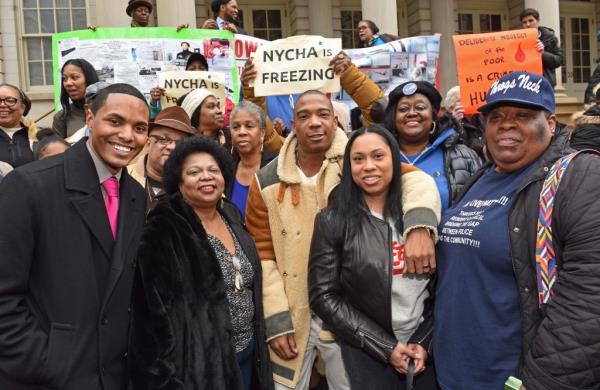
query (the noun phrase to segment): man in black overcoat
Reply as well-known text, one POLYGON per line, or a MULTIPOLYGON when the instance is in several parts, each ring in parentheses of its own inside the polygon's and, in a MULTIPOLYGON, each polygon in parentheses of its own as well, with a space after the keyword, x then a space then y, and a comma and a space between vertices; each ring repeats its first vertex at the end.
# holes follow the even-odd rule
POLYGON ((125 390, 127 385, 126 357, 134 260, 145 217, 145 197, 142 187, 129 176, 124 168, 146 143, 149 113, 143 94, 128 84, 113 84, 98 93, 86 115, 91 134, 62 154, 28 164, 14 170, 0 183, 0 389, 21 390, 46 389, 75 390, 125 390))

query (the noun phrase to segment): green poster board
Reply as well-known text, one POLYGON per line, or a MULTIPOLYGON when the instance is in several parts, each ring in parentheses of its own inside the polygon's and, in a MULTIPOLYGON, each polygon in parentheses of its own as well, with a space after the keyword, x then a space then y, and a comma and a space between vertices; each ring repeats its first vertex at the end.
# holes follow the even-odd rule
POLYGON ((228 97, 237 105, 239 98, 239 83, 234 51, 234 35, 226 30, 182 29, 178 33, 174 27, 136 28, 98 28, 94 31, 87 29, 54 34, 52 38, 54 94, 56 112, 61 109, 60 102, 61 78, 60 71, 63 64, 69 59, 82 58, 94 65, 100 79, 109 82, 126 82, 135 86, 149 98, 149 89, 157 85, 158 73, 164 70, 180 70, 185 68, 185 58, 189 53, 182 50, 184 42, 189 44, 189 51, 203 54, 207 59, 210 71, 221 72, 226 76, 228 97))

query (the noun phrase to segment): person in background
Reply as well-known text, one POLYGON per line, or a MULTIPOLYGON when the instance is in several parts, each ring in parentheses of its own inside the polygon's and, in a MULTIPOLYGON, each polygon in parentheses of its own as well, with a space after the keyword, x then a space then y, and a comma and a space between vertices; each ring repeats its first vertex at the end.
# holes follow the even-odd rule
POLYGON ((443 212, 451 205, 469 179, 481 167, 481 161, 477 154, 467 146, 459 143, 459 134, 450 115, 446 115, 438 118, 442 97, 433 85, 424 81, 402 83, 392 91, 388 97, 389 101, 385 113, 385 127, 395 135, 398 141, 403 162, 418 167, 433 177, 437 185, 442 201, 442 208, 443 212))
POLYGON ((165 162, 177 143, 188 137, 195 135, 197 132, 191 125, 189 117, 181 107, 174 106, 166 108, 157 117, 155 121, 149 124, 147 147, 147 154, 138 157, 137 160, 128 166, 128 171, 133 178, 145 189, 146 195, 146 199, 147 211, 151 210, 159 199, 164 193, 162 176, 165 162))
POLYGON ((537 50, 542 53, 542 63, 544 76, 550 83, 553 88, 556 84, 556 75, 555 70, 563 65, 564 55, 557 38, 553 29, 540 25, 540 16, 537 10, 531 8, 527 8, 521 12, 520 17, 521 24, 523 28, 537 28, 538 32, 537 50))
POLYGON ((196 89, 178 98, 178 105, 183 108, 190 118, 192 127, 196 129, 198 134, 212 139, 226 148, 227 151, 231 152, 231 134, 229 129, 224 126, 224 117, 219 100, 213 92, 206 89, 196 89))
POLYGON ((83 59, 73 59, 65 62, 61 70, 61 87, 60 100, 62 108, 59 112, 54 115, 52 127, 56 132, 64 138, 72 136, 76 131, 85 126, 85 122, 86 115, 84 109, 86 88, 91 85, 99 81, 98 77, 94 68, 89 62, 83 59))
POLYGON ((211 3, 211 9, 213 12, 215 19, 207 19, 203 24, 201 28, 206 29, 217 29, 221 30, 226 29, 235 34, 239 34, 248 35, 246 31, 239 25, 238 17, 239 13, 237 1, 235 0, 213 0, 211 3))
POLYGON ((388 34, 379 34, 379 29, 373 21, 369 20, 362 20, 357 24, 358 35, 360 43, 359 47, 364 47, 362 48, 377 46, 382 45, 388 42, 398 39, 399 37, 388 34))
POLYGON ((449 89, 444 100, 444 106, 447 113, 451 114, 455 121, 457 127, 456 130, 460 136, 460 141, 476 152, 482 161, 486 159, 484 152, 485 141, 484 132, 484 124, 482 115, 478 113, 474 114, 465 114, 463 105, 461 104, 460 91, 460 86, 455 86, 449 89))
POLYGON ((501 389, 510 375, 522 380, 523 389, 544 390, 596 389, 600 375, 600 356, 594 346, 600 345, 600 334, 597 330, 600 316, 600 208, 600 157, 591 153, 570 155, 567 132, 556 124, 554 90, 543 76, 522 72, 512 72, 502 77, 493 84, 487 94, 486 104, 478 109, 485 114, 487 151, 492 160, 472 178, 453 207, 444 216, 440 225, 440 239, 437 246, 438 277, 434 315, 433 351, 440 388, 466 390, 501 389), (561 159, 561 168, 571 159, 558 185, 556 161, 561 159), (505 90, 497 85, 510 85, 505 90))
POLYGON ((149 22, 149 18, 153 10, 153 6, 151 2, 144 0, 129 0, 126 10, 127 15, 132 18, 131 23, 131 27, 147 27, 149 22))
MULTIPOLYGON (((199 53, 193 53, 187 58, 186 69, 188 71, 208 71, 209 69, 208 63, 205 57, 199 53)), ((160 87, 153 87, 150 92, 151 96, 150 107, 151 118, 154 119, 162 109, 160 101, 161 97, 165 95, 165 90, 160 87)), ((229 128, 229 121, 231 112, 235 106, 229 97, 226 97, 224 119, 224 126, 229 128)))
POLYGON ((407 275, 403 258, 404 238, 416 229, 421 230, 423 250, 433 252, 440 215, 440 198, 433 179, 407 164, 401 164, 399 148, 393 136, 383 127, 376 125, 353 132, 345 148, 343 173, 340 184, 334 191, 328 207, 317 215, 310 252, 309 273, 310 307, 335 334, 340 342, 345 366, 353 389, 393 390, 406 388, 408 366, 406 356, 415 360, 416 388, 437 390, 434 371, 425 367, 430 347, 433 318, 433 284, 430 275, 407 275), (416 193, 403 180, 403 176, 416 175, 424 176, 429 183, 428 191, 416 193), (420 224, 410 226, 413 216, 424 211, 420 224), (362 289, 355 286, 375 285, 380 288, 362 289), (435 211, 423 207, 429 204, 437 204, 435 211))
POLYGON ((195 136, 181 141, 170 155, 164 167, 163 180, 167 194, 150 213, 138 253, 138 268, 132 306, 132 333, 130 345, 130 370, 133 390, 143 390, 163 388, 181 389, 272 390, 273 384, 266 343, 262 301, 261 267, 255 244, 243 225, 243 221, 237 208, 221 196, 232 179, 231 157, 219 144, 207 138, 195 136))
POLYGON ((578 150, 590 149, 600 151, 600 88, 596 93, 596 100, 595 104, 588 108, 586 111, 573 114, 572 119, 574 126, 570 134, 570 145, 573 149, 578 150))
POLYGON ((234 108, 231 117, 231 129, 232 143, 234 150, 233 154, 234 160, 234 176, 229 186, 226 187, 225 194, 239 209, 243 218, 245 219, 246 206, 249 188, 257 172, 277 156, 277 153, 272 152, 263 148, 266 124, 266 120, 264 112, 256 105, 248 101, 241 101, 239 105, 234 108))
POLYGON ((0 332, 0 388, 27 390, 51 389, 72 390, 127 390, 129 377, 126 357, 130 319, 129 310, 132 293, 135 254, 145 224, 144 190, 127 173, 126 166, 147 142, 148 111, 144 96, 135 88, 126 84, 113 84, 100 92, 88 112, 87 123, 91 134, 60 155, 30 163, 15 169, 0 184, 0 332))
POLYGON ((34 160, 32 148, 33 144, 37 141, 37 128, 35 124, 25 117, 31 108, 31 101, 23 91, 15 85, 5 84, 0 84, 0 161, 4 162, 15 168, 34 160))
POLYGON ((35 160, 40 160, 54 155, 61 154, 72 146, 50 128, 41 128, 36 135, 38 142, 34 143, 33 150, 35 160))

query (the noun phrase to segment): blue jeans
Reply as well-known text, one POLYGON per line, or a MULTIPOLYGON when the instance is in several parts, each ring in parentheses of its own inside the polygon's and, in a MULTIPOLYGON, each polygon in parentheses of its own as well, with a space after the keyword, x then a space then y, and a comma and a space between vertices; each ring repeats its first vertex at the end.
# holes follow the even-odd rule
POLYGON ((240 370, 241 371, 245 390, 250 390, 252 385, 252 379, 254 368, 254 351, 256 342, 253 338, 246 348, 238 353, 237 354, 237 359, 240 370))

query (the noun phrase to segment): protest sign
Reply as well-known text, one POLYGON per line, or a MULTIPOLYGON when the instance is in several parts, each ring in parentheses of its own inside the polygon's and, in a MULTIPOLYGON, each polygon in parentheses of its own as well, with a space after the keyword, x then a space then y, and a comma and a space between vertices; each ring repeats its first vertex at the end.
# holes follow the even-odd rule
POLYGON ((222 107, 225 107, 225 100, 226 96, 225 87, 225 77, 222 73, 198 71, 164 71, 159 74, 158 86, 165 89, 165 94, 161 98, 161 105, 163 108, 177 105, 178 98, 195 89, 200 88, 206 89, 212 91, 217 97, 222 107))
POLYGON ((177 70, 184 70, 188 57, 193 53, 200 53, 206 57, 210 71, 222 74, 225 79, 226 95, 235 103, 239 100, 238 74, 235 65, 233 34, 226 30, 181 29, 178 33, 175 28, 148 28, 99 28, 95 31, 81 30, 54 34, 52 39, 54 83, 55 89, 55 106, 57 111, 61 108, 59 99, 61 82, 60 69, 68 59, 82 58, 90 62, 95 68, 100 80, 112 83, 124 82, 133 85, 149 98, 149 90, 158 85, 159 75, 162 71, 177 70))
POLYGON ((296 36, 278 40, 260 46, 254 56, 254 61, 257 71, 257 75, 254 85, 255 96, 267 96, 300 93, 312 89, 319 90, 323 92, 338 92, 340 88, 338 76, 334 74, 333 69, 328 65, 334 55, 341 51, 341 39, 337 38, 332 39, 315 36, 296 36))
POLYGON ((262 39, 240 34, 235 34, 234 49, 238 75, 242 74, 247 59, 254 56, 259 47, 269 42, 269 41, 262 39))
POLYGON ((440 35, 421 36, 406 38, 367 48, 345 50, 355 64, 374 81, 378 84, 387 96, 397 86, 408 81, 427 81, 435 85, 439 57, 440 35))
POLYGON ((478 107, 484 104, 487 91, 495 80, 512 71, 525 71, 537 74, 542 74, 541 53, 536 50, 537 29, 531 29, 515 30, 491 33, 460 35, 453 36, 457 65, 459 84, 461 91, 461 102, 465 109, 466 114, 476 113, 478 107))

